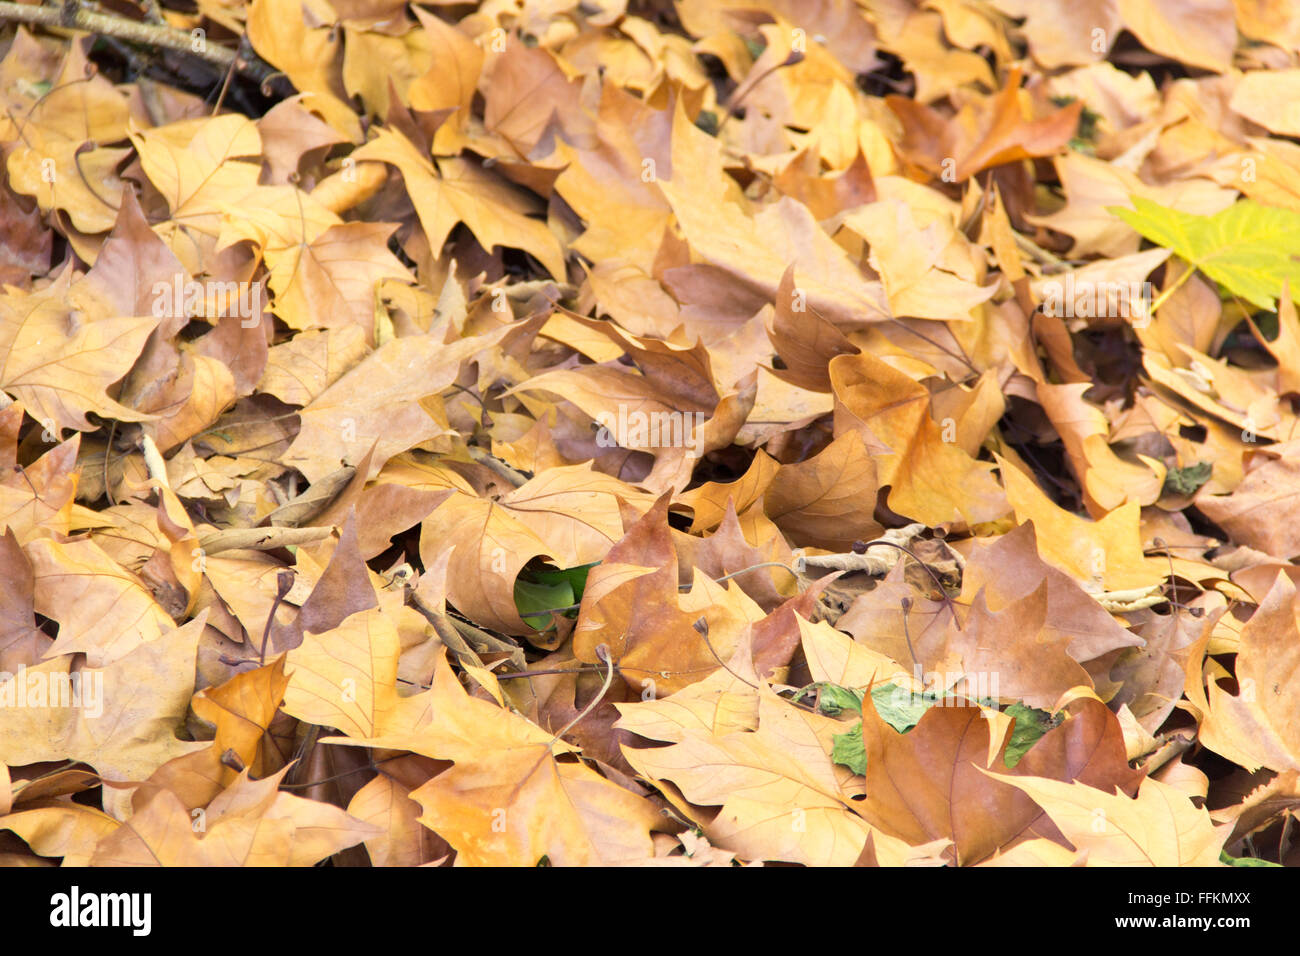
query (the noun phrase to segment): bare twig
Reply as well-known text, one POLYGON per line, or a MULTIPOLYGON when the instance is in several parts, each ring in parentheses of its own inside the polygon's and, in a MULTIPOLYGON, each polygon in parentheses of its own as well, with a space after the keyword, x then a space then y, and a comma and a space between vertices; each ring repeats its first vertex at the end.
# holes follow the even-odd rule
POLYGON ((476 446, 469 446, 468 451, 470 458, 488 468, 508 482, 514 487, 520 487, 529 480, 525 475, 483 449, 476 446))
POLYGON ((445 645, 455 653, 463 665, 466 661, 478 667, 485 666, 475 651, 506 653, 516 670, 523 670, 526 666, 522 648, 512 642, 496 637, 429 606, 412 587, 407 590, 408 603, 430 622, 435 632, 445 645))
POLYGON ((570 730, 597 707, 611 686, 616 668, 607 645, 601 644, 595 648, 598 658, 607 665, 608 670, 602 686, 598 693, 581 712, 565 725, 548 743, 548 747, 553 745, 558 741, 570 730))
POLYGON ((209 42, 203 33, 179 30, 161 23, 143 23, 119 17, 94 12, 83 8, 74 0, 68 0, 60 5, 34 6, 0 0, 0 20, 103 35, 139 44, 183 52, 226 69, 232 68, 250 76, 261 84, 277 74, 275 68, 255 55, 209 42))
POLYGON ((208 534, 199 540, 199 545, 207 555, 238 549, 269 550, 284 547, 305 545, 330 537, 334 530, 329 527, 292 528, 288 527, 260 527, 243 529, 226 529, 208 534))

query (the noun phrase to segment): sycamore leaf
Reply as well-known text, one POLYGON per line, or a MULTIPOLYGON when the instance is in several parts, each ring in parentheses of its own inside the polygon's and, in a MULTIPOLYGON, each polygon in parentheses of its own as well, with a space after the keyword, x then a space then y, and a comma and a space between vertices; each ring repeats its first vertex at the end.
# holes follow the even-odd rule
POLYGON ((109 397, 105 389, 128 372, 157 323, 157 319, 124 317, 92 319, 66 304, 67 272, 63 279, 42 292, 28 295, 12 290, 10 294, 0 294, 0 388, 22 401, 32 416, 51 430, 69 428, 88 430, 93 427, 85 415, 89 412, 124 421, 143 421, 154 417, 126 407, 109 397))
POLYGON ((216 796, 206 808, 201 829, 193 825, 194 815, 171 790, 159 790, 123 825, 99 839, 89 865, 98 866, 308 866, 379 833, 379 828, 354 818, 328 803, 306 799, 277 790, 287 768, 262 780, 252 781, 245 770, 231 787, 216 796))
POLYGON ((407 138, 382 129, 377 138, 354 154, 353 159, 381 160, 399 168, 433 250, 438 250, 458 222, 463 222, 489 252, 495 245, 521 248, 535 256, 553 277, 562 278, 565 273, 563 252, 558 241, 543 222, 529 216, 536 208, 524 193, 475 164, 459 158, 436 161, 423 157, 407 138))
POLYGON ((5 732, 0 737, 0 762, 17 766, 49 760, 73 760, 89 764, 105 779, 141 780, 171 758, 206 748, 206 744, 178 740, 174 732, 182 724, 191 694, 196 652, 207 615, 203 614, 160 640, 141 646, 103 668, 73 668, 73 656, 60 656, 19 671, 0 684, 0 708, 5 712, 5 732), (75 689, 79 691, 81 706, 65 706, 62 697, 75 689))
POLYGON ((938 838, 953 840, 959 864, 974 863, 1026 836, 1057 837, 1058 831, 1042 819, 1041 811, 1022 795, 1001 785, 1034 774, 1133 789, 1139 776, 1128 767, 1118 721, 1098 700, 1084 700, 1069 719, 1041 737, 1008 771, 1004 759, 1009 742, 1006 723, 996 727, 983 710, 958 699, 927 708, 915 728, 900 734, 877 713, 870 696, 864 700, 862 730, 866 754, 866 799, 857 806, 868 822, 914 845, 938 838))
POLYGON ((1260 308, 1274 312, 1284 282, 1289 280, 1293 298, 1300 294, 1300 212, 1263 205, 1253 200, 1242 200, 1215 215, 1199 216, 1168 208, 1134 194, 1131 198, 1134 208, 1106 207, 1155 244, 1169 249, 1227 289, 1260 308))
POLYGON ((1213 866, 1219 862, 1219 854, 1232 825, 1214 826, 1207 809, 1194 807, 1186 793, 1152 778, 1144 781, 1135 800, 1121 793, 1107 792, 1079 782, 1069 783, 1037 777, 999 777, 1002 781, 1023 791, 1039 804, 1075 848, 1088 853, 1088 866, 1213 866))
POLYGON ((990 464, 976 460, 955 444, 943 439, 942 430, 930 413, 930 395, 927 389, 904 373, 866 353, 837 356, 829 361, 830 379, 836 398, 836 433, 852 430, 887 447, 884 453, 874 455, 880 485, 893 485, 888 501, 894 512, 931 525, 960 520, 970 523, 994 520, 1009 511, 1006 497, 992 477, 990 464))
MULTIPOLYGON (((0 121, 0 134, 6 142, 8 181, 16 192, 35 198, 43 214, 55 209, 66 211, 76 229, 92 234, 111 228, 125 185, 117 170, 128 150, 104 147, 125 137, 130 113, 127 97, 92 65, 80 46, 73 44, 57 73, 40 84, 24 82, 23 68, 6 70, 5 119, 0 121)), ((20 44, 14 58, 27 67, 32 63, 32 51, 20 44)))
POLYGON ((26 550, 34 572, 34 609, 60 622, 60 635, 50 651, 55 654, 83 653, 93 666, 109 665, 145 644, 157 642, 174 629, 174 622, 140 579, 124 569, 93 540, 76 540, 61 544, 47 538, 32 542, 26 550))
POLYGON ((838 720, 795 709, 769 692, 759 695, 757 728, 708 733, 686 725, 677 744, 656 749, 623 748, 628 759, 641 774, 672 781, 692 803, 721 806, 718 817, 703 828, 711 843, 736 852, 743 857, 826 865, 847 865, 853 863, 873 829, 851 809, 852 786, 844 787, 849 776, 832 763, 833 734, 843 726, 838 720))
MULTIPOLYGON (((456 849, 462 862, 473 865, 534 866, 544 857, 559 866, 607 863, 650 855, 650 830, 659 827, 659 816, 651 803, 601 776, 581 763, 560 762, 556 755, 573 749, 536 725, 490 702, 470 697, 460 685, 444 656, 439 656, 430 693, 436 720, 410 732, 399 732, 365 741, 368 746, 402 749, 455 763, 409 795, 425 809, 420 820, 456 849)), ((351 742, 335 737, 326 742, 351 742)))
POLYGON ((371 471, 375 473, 390 456, 445 432, 436 395, 454 381, 463 363, 499 342, 509 329, 503 326, 491 332, 446 344, 433 335, 415 335, 388 341, 319 394, 301 411, 302 426, 285 458, 314 482, 343 464, 357 464, 372 448, 371 471))
POLYGON ((1300 666, 1300 628, 1296 621, 1297 589, 1284 574, 1279 574, 1240 636, 1236 672, 1240 692, 1233 696, 1212 680, 1206 692, 1201 689, 1199 677, 1188 685, 1188 700, 1205 714, 1199 731, 1204 745, 1252 771, 1261 766, 1280 772, 1300 769, 1300 708, 1297 704, 1297 682, 1291 677, 1300 666))
POLYGON ((63 866, 89 866, 94 846, 99 839, 112 833, 120 827, 120 822, 100 811, 73 803, 14 812, 0 818, 0 828, 8 829, 19 835, 35 852, 43 856, 63 858, 63 866))
POLYGON ((322 634, 307 633, 301 646, 287 653, 288 686, 284 693, 284 711, 310 723, 337 728, 351 737, 364 738, 412 730, 428 719, 430 702, 428 694, 399 697, 396 683, 400 645, 396 626, 379 608, 352 614, 338 626, 322 634))

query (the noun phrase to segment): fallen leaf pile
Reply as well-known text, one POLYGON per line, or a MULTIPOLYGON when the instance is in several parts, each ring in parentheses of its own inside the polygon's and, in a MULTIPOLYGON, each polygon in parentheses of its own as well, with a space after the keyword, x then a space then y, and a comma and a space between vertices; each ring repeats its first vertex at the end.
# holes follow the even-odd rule
POLYGON ((0 3, 0 862, 16 865, 1247 865, 1300 864, 1300 315, 1300 19, 1290 3, 1044 3, 1027 0, 488 0, 477 5, 376 0, 163 1, 105 11, 181 42, 170 46, 38 26, 34 6, 0 3))

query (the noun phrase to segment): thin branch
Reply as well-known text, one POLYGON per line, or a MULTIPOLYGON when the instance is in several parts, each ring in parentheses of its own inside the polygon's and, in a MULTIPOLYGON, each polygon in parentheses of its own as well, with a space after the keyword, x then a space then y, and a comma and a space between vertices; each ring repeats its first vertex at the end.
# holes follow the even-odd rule
POLYGON ((332 527, 260 527, 225 529, 210 533, 199 539, 199 547, 209 556, 229 550, 272 550, 280 548, 307 545, 330 537, 333 533, 332 527))
POLYGON ((208 41, 205 35, 176 29, 164 24, 145 23, 94 12, 83 8, 74 0, 51 6, 33 6, 0 0, 0 20, 103 35, 139 44, 173 50, 189 54, 225 69, 234 68, 263 84, 278 72, 272 66, 253 54, 228 48, 208 41))
POLYGON ((281 783, 280 790, 289 790, 309 788, 350 776, 360 772, 379 769, 374 762, 369 762, 363 765, 322 778, 301 783, 281 783))
POLYGON ((471 459, 491 470, 514 487, 520 487, 528 481, 528 477, 480 447, 474 446, 468 446, 468 453, 471 459))
POLYGON ((565 725, 548 743, 548 747, 552 746, 558 741, 570 730, 597 707, 611 686, 616 668, 615 664, 611 657, 608 645, 600 644, 595 648, 597 657, 607 665, 608 670, 602 686, 598 693, 581 712, 565 725))
POLYGON ((486 666, 475 651, 505 653, 513 666, 520 671, 526 668, 525 659, 522 648, 510 641, 496 637, 450 615, 439 612, 424 601, 415 589, 408 586, 407 596, 408 604, 428 620, 443 643, 457 655, 463 666, 466 659, 476 667, 486 666))

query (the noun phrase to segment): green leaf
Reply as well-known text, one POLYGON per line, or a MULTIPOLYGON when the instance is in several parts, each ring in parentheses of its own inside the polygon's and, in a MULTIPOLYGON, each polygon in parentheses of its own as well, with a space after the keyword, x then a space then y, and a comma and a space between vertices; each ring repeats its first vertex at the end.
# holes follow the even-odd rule
MULTIPOLYGON (((1098 124, 1102 116, 1091 110, 1085 105, 1080 112, 1077 129, 1074 137, 1067 143, 1070 149, 1091 155, 1095 154, 1095 143, 1098 132, 1098 124)), ((1058 107, 1067 107, 1076 101, 1076 97, 1068 95, 1051 97, 1051 102, 1058 107)))
MULTIPOLYGON (((898 732, 905 733, 914 727, 928 708, 936 702, 933 698, 922 694, 913 694, 892 683, 887 683, 873 688, 871 693, 874 706, 880 717, 898 732)), ((833 735, 832 760, 859 775, 865 774, 866 757, 862 734, 862 724, 860 720, 846 733, 833 735)), ((848 689, 829 683, 821 684, 820 706, 823 712, 833 716, 844 710, 860 710, 864 691, 848 689)))
POLYGON ((936 702, 932 696, 923 694, 914 694, 890 682, 873 688, 872 693, 873 704, 879 716, 900 733, 905 733, 916 725, 925 712, 936 702))
MULTIPOLYGON (((887 683, 873 688, 871 694, 878 715, 898 732, 905 733, 914 728, 926 711, 938 702, 932 695, 912 693, 892 683, 887 683)), ((1049 730, 1057 724, 1050 714, 1017 702, 1007 707, 1005 712, 1015 720, 1005 755, 1007 767, 1014 767, 1025 753, 1049 730)), ((832 760, 860 775, 865 774, 866 757, 862 736, 862 725, 860 721, 846 733, 833 735, 832 760)), ((831 716, 836 716, 844 710, 860 710, 863 692, 824 682, 821 687, 820 710, 831 716)), ((979 701, 987 706, 996 706, 994 700, 979 701)), ((949 694, 944 700, 954 699, 949 694)))
POLYGON ((581 598, 590 570, 596 563, 592 563, 568 569, 558 569, 547 567, 526 567, 516 580, 514 595, 518 611, 528 625, 540 630, 549 626, 550 619, 548 611, 555 608, 569 607, 577 603, 581 598))
POLYGON ((566 607, 576 602, 571 585, 566 581, 556 584, 539 583, 525 580, 521 575, 515 582, 514 597, 519 614, 529 626, 539 630, 546 628, 550 622, 550 615, 536 613, 559 607, 566 607))
POLYGON ((1281 868, 1280 864, 1253 857, 1232 857, 1225 851, 1221 851, 1220 858, 1220 862, 1231 866, 1240 867, 1264 867, 1281 868))
POLYGON ((1130 198, 1135 208, 1108 207, 1108 211, 1118 216, 1152 242, 1173 252, 1236 295, 1261 308, 1275 311, 1283 280, 1289 278, 1293 299, 1300 302, 1300 262, 1293 257, 1300 256, 1300 213, 1245 199, 1212 216, 1200 216, 1176 211, 1135 195, 1130 198))
POLYGON ((1023 756, 1055 723, 1048 712, 1029 707, 1018 702, 1007 707, 1005 713, 1014 719, 1013 729, 1009 739, 1004 758, 1007 768, 1013 768, 1023 756))
POLYGON ((842 711, 849 710, 860 714, 863 695, 863 691, 850 689, 828 682, 817 685, 821 691, 819 706, 822 713, 834 717, 838 716, 842 711))
POLYGON ((1167 474, 1163 489, 1171 493, 1182 495, 1190 495, 1194 493, 1210 479, 1212 472, 1212 465, 1206 461, 1188 467, 1171 469, 1167 474))
POLYGON ((528 580, 543 584, 558 585, 568 582, 574 596, 567 604, 580 600, 590 571, 598 562, 588 564, 564 570, 542 569, 538 570, 526 569, 523 574, 528 580))
POLYGON ((866 765, 866 756, 862 733, 862 724, 860 720, 852 729, 845 733, 833 735, 833 746, 831 755, 833 762, 845 766, 858 775, 865 775, 866 765))

